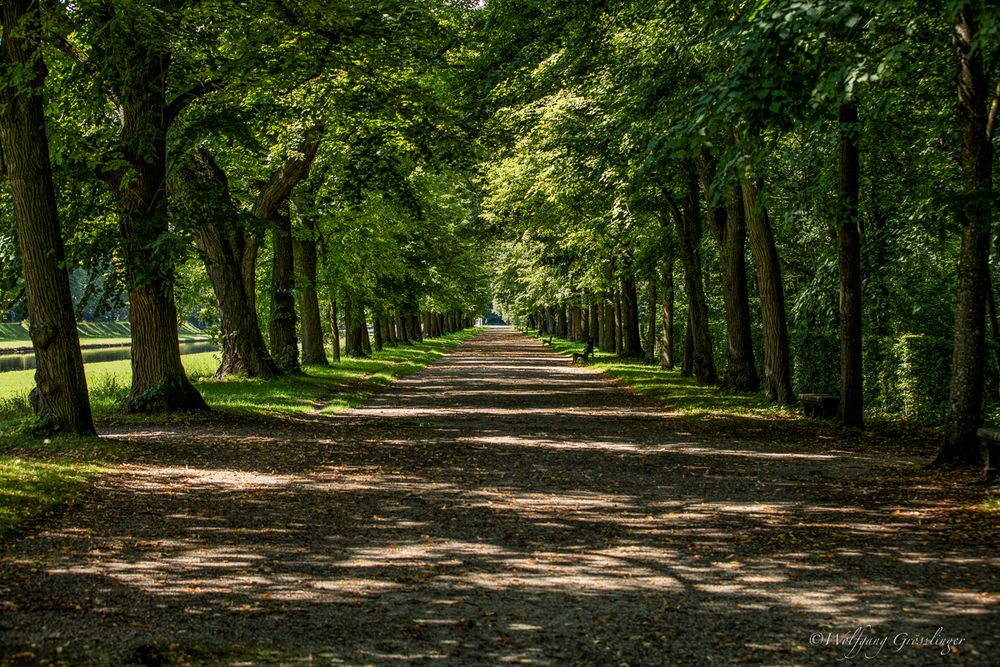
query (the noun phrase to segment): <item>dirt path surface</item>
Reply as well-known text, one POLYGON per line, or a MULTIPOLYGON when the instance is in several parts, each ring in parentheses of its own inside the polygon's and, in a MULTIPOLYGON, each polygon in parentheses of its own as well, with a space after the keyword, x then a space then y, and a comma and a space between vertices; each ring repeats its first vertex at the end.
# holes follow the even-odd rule
POLYGON ((109 478, 80 506, 0 550, 0 655, 4 664, 290 664, 595 665, 830 664, 841 658, 897 664, 1000 664, 997 615, 1000 563, 996 529, 949 520, 953 489, 905 475, 891 459, 833 450, 818 444, 737 440, 693 432, 690 426, 509 330, 489 330, 426 369, 387 388, 362 407, 333 417, 204 426, 181 424, 112 434, 139 444, 138 460, 109 478), (957 642, 958 655, 941 656, 945 640, 957 642), (920 635, 931 645, 906 645, 920 635))

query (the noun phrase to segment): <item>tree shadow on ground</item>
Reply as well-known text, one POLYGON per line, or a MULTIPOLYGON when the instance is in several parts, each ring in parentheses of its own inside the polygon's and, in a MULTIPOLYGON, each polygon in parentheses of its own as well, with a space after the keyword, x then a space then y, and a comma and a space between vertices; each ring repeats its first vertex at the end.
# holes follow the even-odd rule
POLYGON ((971 523, 953 511, 961 486, 909 462, 836 450, 813 443, 776 444, 760 438, 719 439, 634 400, 592 373, 570 367, 500 331, 494 332, 376 396, 362 408, 339 416, 222 424, 209 432, 183 424, 123 430, 115 436, 134 444, 137 459, 56 526, 0 552, 5 574, 0 581, 0 653, 10 665, 62 659, 70 664, 538 664, 826 664, 862 648, 863 637, 889 638, 879 657, 909 664, 940 665, 942 646, 892 646, 900 633, 965 639, 958 653, 963 664, 991 664, 997 647, 998 533, 995 519, 971 523))

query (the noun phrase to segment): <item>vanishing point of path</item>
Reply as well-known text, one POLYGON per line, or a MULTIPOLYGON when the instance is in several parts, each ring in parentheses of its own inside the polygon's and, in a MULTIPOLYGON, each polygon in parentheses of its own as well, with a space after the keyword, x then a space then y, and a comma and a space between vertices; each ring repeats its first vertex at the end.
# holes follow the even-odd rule
POLYGON ((847 452, 820 443, 774 444, 764 437, 735 439, 710 434, 619 389, 606 378, 504 328, 487 331, 430 367, 383 390, 359 410, 301 419, 120 428, 110 436, 135 445, 134 462, 108 478, 81 504, 0 550, 0 664, 146 664, 606 665, 831 664, 843 657, 868 664, 857 648, 886 664, 1000 664, 997 613, 1000 561, 995 523, 978 530, 948 521, 952 486, 891 457, 847 452), (962 640, 957 656, 940 656, 943 640, 962 640), (936 647, 892 644, 936 635, 936 647))

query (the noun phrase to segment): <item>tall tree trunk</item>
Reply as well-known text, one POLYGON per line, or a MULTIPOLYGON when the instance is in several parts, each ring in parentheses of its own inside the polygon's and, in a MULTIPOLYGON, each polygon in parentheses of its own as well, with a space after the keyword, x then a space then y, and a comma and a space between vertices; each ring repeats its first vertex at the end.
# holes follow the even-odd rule
POLYGON ((344 308, 345 330, 346 336, 344 352, 347 356, 354 357, 364 357, 365 353, 363 349, 363 320, 359 317, 358 312, 363 309, 359 306, 357 299, 353 295, 349 295, 343 299, 344 308))
POLYGON ((359 301, 356 308, 355 316, 358 321, 359 332, 361 337, 362 350, 367 357, 373 353, 367 318, 366 310, 364 304, 359 301))
POLYGON ((412 327, 413 325, 414 337, 417 342, 423 342, 423 336, 420 324, 420 315, 418 310, 411 317, 412 327))
POLYGON ((743 174, 741 182, 752 258, 756 271, 761 303, 763 331, 765 373, 764 394, 767 399, 779 404, 790 404, 793 400, 787 322, 780 265, 769 218, 760 196, 761 182, 743 174))
POLYGON ((675 364, 674 317, 674 281, 673 274, 674 258, 670 255, 661 271, 662 279, 662 292, 661 301, 662 317, 660 357, 660 364, 662 368, 673 369, 675 364))
POLYGON ((839 320, 840 336, 840 394, 839 419, 845 426, 863 428, 862 318, 861 234, 859 212, 860 173, 858 112, 854 102, 844 102, 839 109, 839 173, 838 177, 839 219, 837 236, 840 278, 839 320))
POLYGON ((407 345, 412 345, 412 341, 407 334, 405 317, 397 311, 396 320, 396 330, 397 340, 407 345))
POLYGON ((560 305, 557 310, 557 316, 556 335, 562 338, 566 338, 568 334, 568 325, 566 309, 564 305, 560 305))
POLYGON ((329 323, 332 343, 333 355, 333 360, 338 363, 341 359, 341 348, 338 315, 338 308, 336 299, 331 296, 329 299, 329 323))
POLYGON ((693 375, 694 363, 694 342, 693 329, 691 324, 690 309, 685 323, 684 338, 684 344, 681 368, 681 373, 684 377, 693 375))
POLYGON ((623 318, 622 297, 619 291, 615 295, 614 316, 615 314, 614 323, 615 351, 617 355, 621 356, 624 350, 624 340, 623 333, 624 325, 623 318))
POLYGON ((622 323, 622 349, 619 355, 626 358, 643 359, 643 352, 640 337, 638 302, 637 290, 634 278, 624 277, 620 279, 622 323))
POLYGON ((126 411, 168 411, 207 410, 207 404, 190 382, 181 362, 178 338, 178 320, 174 296, 175 273, 174 259, 163 240, 170 236, 164 185, 167 177, 166 137, 171 118, 165 96, 170 55, 124 34, 110 36, 120 47, 123 76, 119 96, 122 121, 120 139, 125 162, 124 169, 108 178, 116 205, 122 242, 122 257, 128 290, 132 338, 131 357, 132 378, 130 392, 125 404, 126 411))
POLYGON ((299 305, 301 341, 301 364, 327 365, 318 294, 316 289, 318 257, 317 253, 315 221, 311 216, 299 214, 302 237, 293 237, 295 267, 296 271, 295 284, 299 305))
POLYGON ((588 324, 588 337, 593 341, 596 346, 601 336, 602 324, 599 312, 601 308, 598 304, 591 303, 588 310, 590 310, 588 324))
POLYGON ((716 176, 716 165, 714 157, 706 153, 702 156, 701 173, 712 228, 719 250, 726 321, 727 341, 726 370, 721 381, 725 388, 740 391, 756 391, 760 384, 755 361, 752 342, 745 253, 746 241, 746 221, 741 192, 738 186, 730 186, 726 204, 714 202, 709 193, 716 176))
POLYGON ((650 278, 647 287, 647 303, 649 315, 647 325, 647 347, 645 359, 647 363, 653 363, 656 355, 655 349, 656 345, 657 293, 656 278, 650 278))
POLYGON ((685 289, 689 306, 689 324, 693 341, 692 372, 700 383, 713 383, 718 380, 709 324, 709 316, 702 271, 701 249, 702 229, 699 201, 699 182, 697 169, 691 162, 687 168, 687 185, 682 208, 677 205, 664 189, 664 194, 674 220, 685 273, 685 289))
POLYGON ((194 229, 196 244, 204 262, 218 305, 222 343, 222 360, 215 377, 222 378, 232 375, 270 379, 282 373, 271 358, 264 341, 255 307, 255 300, 248 291, 255 291, 255 276, 243 272, 255 270, 255 259, 247 260, 248 256, 257 257, 257 235, 240 221, 240 214, 232 199, 226 175, 206 150, 200 149, 174 167, 174 176, 169 183, 172 200, 186 218, 186 225, 194 229))
POLYGON ((958 64, 957 84, 959 101, 958 122, 962 140, 961 155, 962 185, 964 204, 959 216, 961 231, 954 342, 950 394, 943 444, 937 458, 939 464, 975 464, 981 460, 981 447, 975 432, 982 422, 985 360, 985 311, 987 291, 990 285, 988 263, 992 210, 992 129, 988 109, 991 100, 983 64, 983 46, 976 43, 981 36, 973 3, 966 2, 957 13, 955 41, 958 64))
POLYGON ((374 333, 373 347, 375 351, 382 351, 384 348, 384 339, 382 334, 381 321, 381 317, 373 314, 372 327, 373 335, 374 333))
POLYGON ((0 103, 5 108, 0 114, 0 143, 13 203, 19 253, 23 268, 31 338, 36 360, 35 387, 28 396, 31 407, 41 422, 52 431, 91 435, 95 434, 67 271, 64 264, 64 251, 49 158, 43 103, 44 82, 47 74, 40 47, 41 26, 38 3, 28 0, 11 0, 3 3, 0 13, 3 35, 0 52, 0 103), (10 83, 17 74, 20 86, 10 83))
POLYGON ((269 332, 270 354, 281 370, 287 373, 300 373, 298 347, 296 332, 296 318, 294 294, 295 285, 294 276, 293 248, 290 218, 287 213, 280 212, 272 217, 272 244, 273 252, 269 332))
POLYGON ((600 347, 601 351, 606 352, 615 352, 614 333, 614 305, 611 299, 610 294, 606 294, 604 302, 600 306, 603 312, 601 320, 602 324, 601 332, 600 347))

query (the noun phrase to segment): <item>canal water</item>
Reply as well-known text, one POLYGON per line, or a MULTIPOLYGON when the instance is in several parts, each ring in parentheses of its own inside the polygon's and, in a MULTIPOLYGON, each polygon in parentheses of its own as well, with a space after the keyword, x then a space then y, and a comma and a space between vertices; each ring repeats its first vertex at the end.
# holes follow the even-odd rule
MULTIPOLYGON (((82 350, 84 364, 131 359, 131 347, 115 347, 98 349, 82 350)), ((11 355, 0 355, 0 372, 17 371, 34 369, 36 367, 34 354, 17 355, 12 353, 11 355)), ((180 343, 181 355, 196 354, 217 351, 219 347, 209 342, 180 343)))

